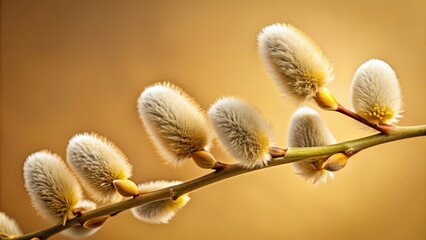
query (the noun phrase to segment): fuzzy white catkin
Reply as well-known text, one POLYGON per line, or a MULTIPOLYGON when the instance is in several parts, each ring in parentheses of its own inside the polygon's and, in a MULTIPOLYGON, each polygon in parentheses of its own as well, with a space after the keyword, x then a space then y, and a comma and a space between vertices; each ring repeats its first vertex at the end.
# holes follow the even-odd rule
POLYGON ((113 184, 113 181, 119 179, 127 179, 131 177, 132 173, 132 166, 128 163, 127 158, 121 150, 113 143, 104 137, 93 133, 76 134, 69 142, 67 149, 67 160, 72 169, 74 170, 81 181, 83 186, 94 200, 101 203, 110 203, 119 201, 123 198, 116 190, 113 184))
POLYGON ((264 28, 258 35, 258 48, 261 59, 267 70, 286 97, 296 102, 302 102, 309 98, 313 97, 318 90, 334 79, 333 67, 317 45, 317 44, 297 28, 289 24, 274 24, 264 28))
POLYGON ((201 150, 208 150, 210 144, 211 138, 208 128, 206 118, 198 104, 184 92, 179 88, 169 83, 165 82, 152 85, 146 88, 141 94, 138 100, 138 110, 146 130, 158 151, 168 165, 177 166, 185 159, 190 158, 192 153, 201 150))
MULTIPOLYGON (((308 107, 301 107, 292 116, 289 128, 288 143, 289 147, 311 147, 329 145, 336 143, 336 141, 332 134, 321 119, 316 111, 308 107)), ((297 174, 302 175, 305 179, 316 183, 320 181, 325 182, 328 176, 332 178, 334 174, 323 169, 320 170, 315 167, 315 162, 299 161, 292 164, 297 174)))
POLYGON ((7 216, 5 213, 1 212, 0 213, 0 236, 18 236, 22 235, 22 232, 17 224, 15 220, 7 216))
MULTIPOLYGON (((145 222, 159 224, 166 224, 175 216, 177 211, 184 207, 188 202, 190 198, 186 193, 174 201, 170 199, 157 201, 139 206, 131 209, 132 214, 138 219, 145 222)), ((150 192, 172 186, 183 183, 179 181, 153 181, 147 183, 139 184, 138 187, 140 193, 145 193, 150 192)))
POLYGON ((235 97, 222 97, 211 106, 208 112, 208 115, 220 143, 235 159, 239 161, 239 164, 247 168, 251 168, 257 166, 263 166, 267 164, 271 158, 269 153, 269 149, 272 144, 273 139, 270 127, 268 123, 256 109, 247 103, 235 97))
MULTIPOLYGON (((79 225, 72 227, 65 230, 61 232, 63 235, 74 238, 84 238, 92 235, 98 231, 101 227, 94 228, 92 229, 88 229, 80 225, 79 225)), ((97 205, 93 202, 88 200, 80 200, 75 206, 74 208, 81 208, 85 210, 82 212, 87 212, 96 209, 97 205)))
POLYGON ((402 112, 402 98, 399 83, 394 70, 384 61, 374 59, 366 62, 358 68, 353 78, 351 89, 351 94, 352 104, 355 112, 369 121, 376 124, 390 124, 397 123, 399 118, 401 117, 400 113, 402 112))
POLYGON ((25 187, 32 201, 32 203, 36 210, 45 218, 51 221, 58 222, 63 221, 64 217, 72 216, 72 210, 79 200, 82 199, 82 190, 77 180, 73 175, 59 156, 47 151, 40 151, 30 155, 26 160, 23 168, 25 187))

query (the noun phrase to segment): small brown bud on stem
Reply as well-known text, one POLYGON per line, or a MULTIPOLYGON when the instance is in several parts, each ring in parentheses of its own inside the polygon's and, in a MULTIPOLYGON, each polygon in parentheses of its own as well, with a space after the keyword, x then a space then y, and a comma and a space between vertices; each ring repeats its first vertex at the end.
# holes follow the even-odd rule
POLYGON ((277 147, 270 147, 269 150, 269 154, 270 154, 272 158, 281 157, 285 156, 286 152, 286 149, 284 149, 277 147))
POLYGON ((87 221, 83 223, 83 227, 87 228, 88 229, 92 229, 97 228, 103 225, 110 217, 111 216, 106 215, 104 216, 97 217, 87 220, 87 221))

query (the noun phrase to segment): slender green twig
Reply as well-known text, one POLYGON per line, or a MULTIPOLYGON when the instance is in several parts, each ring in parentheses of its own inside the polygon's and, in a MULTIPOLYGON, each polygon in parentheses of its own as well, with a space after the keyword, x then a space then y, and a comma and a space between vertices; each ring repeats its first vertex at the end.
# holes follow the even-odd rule
POLYGON ((244 168, 238 165, 228 165, 223 170, 212 172, 198 178, 167 188, 141 195, 135 198, 106 206, 85 213, 73 219, 68 221, 65 225, 59 224, 46 229, 21 236, 13 239, 22 240, 35 238, 46 239, 55 234, 73 226, 81 224, 90 219, 101 216, 109 215, 113 215, 117 213, 137 206, 164 199, 174 199, 184 194, 214 183, 237 175, 293 162, 309 159, 326 157, 335 153, 344 152, 351 155, 367 148, 393 141, 426 135, 426 125, 421 126, 401 127, 396 127, 388 134, 378 134, 358 139, 327 146, 303 148, 288 148, 285 157, 278 157, 273 159, 268 166, 250 169, 244 168))

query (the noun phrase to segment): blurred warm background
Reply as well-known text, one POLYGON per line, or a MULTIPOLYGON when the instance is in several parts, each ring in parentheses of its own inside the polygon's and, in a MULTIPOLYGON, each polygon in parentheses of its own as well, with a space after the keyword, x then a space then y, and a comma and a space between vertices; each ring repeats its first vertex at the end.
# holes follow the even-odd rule
MULTIPOLYGON (((104 135, 115 142, 127 155, 134 166, 134 180, 140 182, 159 179, 188 180, 206 173, 189 161, 179 169, 166 168, 157 156, 139 120, 136 108, 136 98, 145 87, 157 81, 170 81, 182 87, 206 109, 221 95, 235 95, 252 103, 266 115, 275 129, 277 145, 286 146, 286 129, 291 115, 296 107, 284 102, 261 64, 256 48, 256 35, 264 26, 277 22, 289 22, 301 28, 318 43, 335 66, 336 79, 329 87, 342 104, 349 106, 349 88, 352 76, 357 67, 371 57, 387 61, 397 71, 405 101, 405 110, 401 125, 426 124, 426 73, 425 1, 293 1, 67 1, 25 1, 1 0, 1 93, 0 210, 17 220, 25 233, 52 226, 37 215, 23 186, 22 166, 28 155, 41 149, 48 149, 64 156, 68 139, 78 132, 91 131, 104 135)), ((125 212, 113 218, 95 235, 87 239, 419 239, 425 239, 425 182, 426 138, 417 138, 382 145, 359 153, 330 183, 315 186, 306 182, 287 165, 243 175, 192 192, 192 201, 167 225, 152 225, 140 222, 125 212)), ((335 113, 319 111, 340 142, 374 133, 335 113)), ((221 161, 233 162, 224 152, 217 147, 213 151, 221 161)), ((59 234, 51 239, 67 239, 59 234)))

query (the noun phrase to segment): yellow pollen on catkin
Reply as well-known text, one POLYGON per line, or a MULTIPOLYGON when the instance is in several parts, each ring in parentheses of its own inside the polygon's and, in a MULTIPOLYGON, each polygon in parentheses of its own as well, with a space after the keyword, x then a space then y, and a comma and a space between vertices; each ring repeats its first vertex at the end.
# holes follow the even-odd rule
POLYGON ((315 74, 308 73, 304 73, 303 75, 303 79, 307 81, 308 82, 316 82, 320 79, 316 76, 315 75, 315 74))
POLYGON ((114 179, 126 179, 128 178, 128 174, 125 172, 121 170, 122 171, 117 172, 115 177, 117 177, 114 179))
POLYGON ((312 82, 314 82, 320 86, 324 85, 325 83, 324 79, 325 79, 324 73, 317 71, 310 73, 305 73, 303 74, 304 78, 311 81, 312 82))
POLYGON ((269 151, 269 139, 267 135, 265 134, 261 134, 256 137, 259 147, 259 149, 266 151, 269 151))
POLYGON ((299 80, 295 82, 293 87, 295 87, 295 92, 306 94, 314 94, 314 92, 311 92, 317 90, 320 86, 324 85, 324 76, 323 74, 318 72, 313 72, 315 73, 304 73, 299 80))
POLYGON ((392 109, 385 105, 379 106, 376 102, 370 112, 368 112, 368 120, 376 124, 385 124, 387 123, 394 117, 395 113, 392 109))

